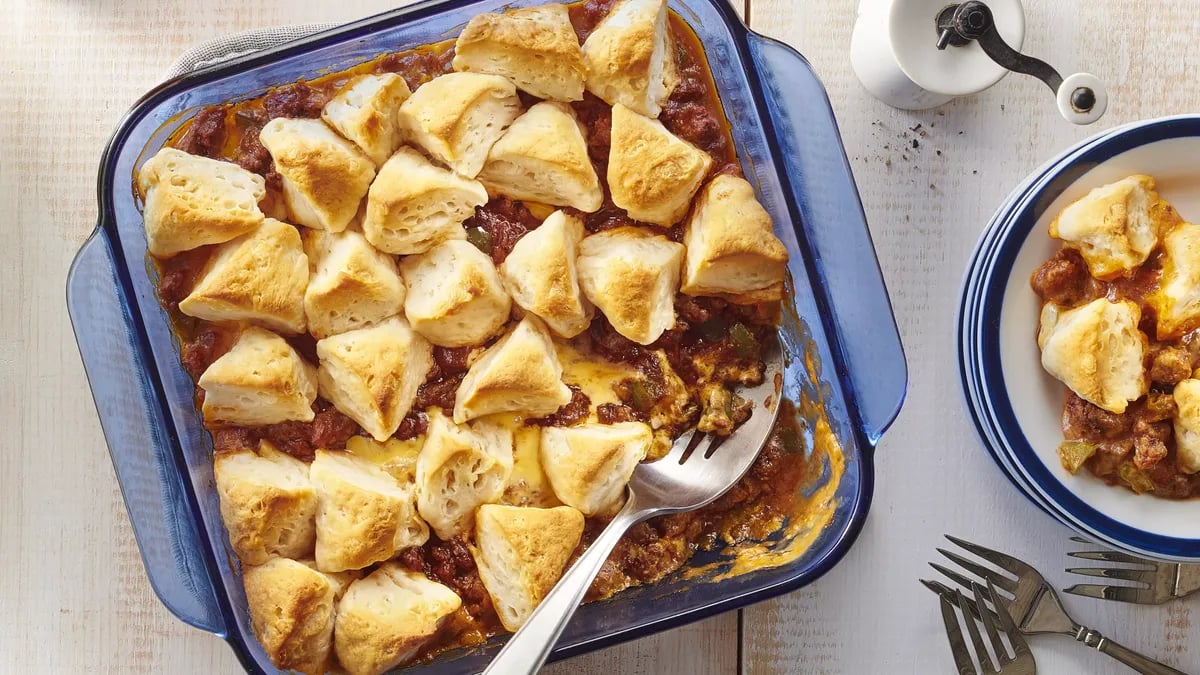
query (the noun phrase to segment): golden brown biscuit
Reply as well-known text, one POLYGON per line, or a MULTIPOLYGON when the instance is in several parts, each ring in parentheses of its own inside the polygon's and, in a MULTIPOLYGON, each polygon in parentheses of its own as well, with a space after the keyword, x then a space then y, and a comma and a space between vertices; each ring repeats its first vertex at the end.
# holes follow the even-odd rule
POLYGON ((174 148, 163 148, 143 164, 138 173, 137 184, 144 202, 143 214, 149 252, 153 255, 164 258, 204 245, 222 243, 253 230, 262 223, 264 216, 257 203, 266 196, 265 180, 233 163, 192 155, 174 148))
POLYGON ((542 102, 536 104, 514 121, 507 131, 492 147, 487 160, 478 177, 491 194, 501 194, 516 199, 570 207, 586 212, 596 212, 602 204, 603 196, 598 177, 592 164, 582 129, 571 107, 564 103, 542 102))
POLYGON ((1174 434, 1177 448, 1176 461, 1178 468, 1185 473, 1192 474, 1200 471, 1200 379, 1185 379, 1175 386, 1173 396, 1178 409, 1174 422, 1174 434))
POLYGON ((583 99, 584 69, 581 47, 564 4, 547 4, 531 7, 510 9, 501 13, 476 15, 467 24, 456 40, 453 67, 456 71, 466 71, 503 76, 511 81, 519 88, 541 99, 564 101, 575 101, 583 99))
POLYGON ((498 425, 482 422, 458 426, 435 409, 429 413, 429 424, 426 440, 417 461, 416 477, 418 510, 441 539, 449 539, 472 528, 474 510, 479 505, 498 501, 502 495, 513 468, 512 433, 498 425))
POLYGON ((360 569, 377 562, 390 559, 404 548, 423 545, 428 538, 428 529, 415 510, 412 485, 402 485, 372 462, 344 452, 318 450, 308 472, 319 502, 316 518, 315 562, 318 569, 326 573, 360 569))
POLYGON ((666 0, 620 0, 585 41, 582 47, 586 72, 587 89, 612 105, 622 104, 643 115, 656 118, 679 81, 668 28, 666 0))
POLYGON ((303 236, 310 272, 307 288, 304 294, 304 306, 309 332, 318 339, 371 325, 402 312, 406 290, 394 259, 371 246, 360 232, 352 231, 334 233, 318 230, 306 230, 303 236))
POLYGON ((527 418, 549 415, 571 401, 571 391, 562 381, 562 371, 550 336, 543 323, 532 314, 528 314, 510 332, 487 349, 470 367, 457 390, 453 418, 459 424, 486 415, 501 412, 515 412, 527 418))
POLYGON ((1182 223, 1167 232, 1162 240, 1164 253, 1161 277, 1158 288, 1147 298, 1147 302, 1156 310, 1157 319, 1156 332, 1159 339, 1172 338, 1200 325, 1200 224, 1182 223))
POLYGON ((1129 403, 1144 395, 1148 388, 1144 362, 1148 341, 1138 328, 1141 312, 1137 305, 1129 301, 1115 302, 1100 298, 1078 308, 1066 309, 1048 302, 1042 309, 1038 342, 1042 352, 1042 366, 1052 375, 1064 383, 1080 397, 1110 412, 1123 413, 1129 403))
POLYGON ((401 272, 408 287, 405 305, 405 313, 413 328, 436 346, 458 347, 478 344, 500 331, 508 319, 512 303, 504 289, 491 258, 473 245, 463 240, 450 240, 440 244, 425 253, 406 257, 400 263, 401 272))
POLYGON ((291 420, 310 421, 315 417, 312 407, 317 395, 317 369, 309 364, 281 337, 257 327, 247 327, 242 332, 232 349, 212 363, 198 379, 197 385, 206 391, 201 410, 207 423, 253 426, 272 424, 291 420))
POLYGON ((744 294, 754 294, 754 302, 762 302, 762 294, 781 291, 788 258, 787 250, 774 233, 770 216, 757 200, 752 186, 742 178, 723 174, 714 178, 702 191, 685 229, 684 242, 686 250, 681 292, 691 295, 716 296, 735 300, 744 294))
POLYGON ((391 253, 404 255, 422 253, 447 240, 467 238, 462 223, 474 214, 475 208, 488 202, 487 190, 478 181, 466 179, 452 171, 435 165, 414 149, 402 146, 383 166, 369 191, 363 227, 367 239, 378 248, 391 253))
POLYGON ((304 306, 305 293, 309 278, 309 263, 304 251, 299 232, 290 225, 267 217, 257 229, 219 246, 208 262, 190 294, 178 303, 183 314, 212 321, 250 321, 279 332, 292 334, 304 332, 306 325, 304 306))
POLYGON ((684 247, 661 236, 652 235, 636 227, 621 227, 588 236, 580 244, 577 264, 581 286, 586 296, 607 318, 618 333, 640 344, 649 345, 675 323, 674 299, 679 283, 684 247))
POLYGON ((520 113, 521 107, 514 85, 503 77, 476 73, 458 72, 439 76, 420 86, 400 108, 400 120, 408 140, 417 144, 429 155, 468 178, 474 178, 482 167, 492 146, 520 113))
POLYGON ((1050 236, 1062 240, 1066 246, 1079 250, 1093 276, 1103 279, 1115 277, 1144 263, 1162 236, 1181 219, 1169 204, 1158 196, 1154 179, 1144 175, 1134 175, 1107 185, 1096 188, 1064 209, 1050 224, 1050 236))
POLYGON ((391 562, 382 565, 369 575, 352 583, 339 604, 335 625, 335 651, 341 666, 351 675, 378 675, 411 659, 438 631, 446 620, 462 606, 461 600, 451 589, 429 579, 420 573, 407 570, 397 563, 391 562))
POLYGON ((711 167, 712 159, 706 152, 675 136, 656 120, 645 117, 619 104, 613 107, 610 151, 607 177, 614 205, 626 210, 632 219, 669 227, 684 217, 695 194, 711 167))
MULTIPOLYGON (((365 576, 361 570, 346 570, 346 571, 330 573, 321 573, 327 578, 333 589, 335 602, 340 600, 351 583, 365 576)), ((306 558, 298 561, 311 569, 320 572, 314 559, 306 558)))
POLYGON ((381 442, 391 437, 411 408, 417 392, 433 362, 431 345, 411 328, 403 317, 393 316, 375 325, 346 332, 320 340, 316 346, 319 363, 318 378, 320 394, 381 442))
POLYGON ((640 422, 625 422, 611 425, 591 423, 573 427, 543 427, 541 438, 541 454, 542 466, 555 493, 562 502, 577 509, 587 516, 612 514, 621 505, 627 484, 639 462, 646 458, 653 438, 650 426, 640 422))
POLYGON ((285 558, 273 558, 259 566, 244 567, 243 579, 251 623, 255 633, 274 665, 282 670, 321 675, 328 670, 331 653, 335 615, 335 588, 328 577, 300 562, 285 558))
POLYGON ((378 166, 382 165, 401 143, 401 136, 398 119, 399 106, 412 94, 403 78, 393 73, 358 75, 346 83, 325 106, 322 112, 322 119, 346 138, 353 142, 378 166))
POLYGON ((245 565, 261 565, 273 556, 302 557, 311 553, 315 540, 315 517, 317 509, 317 496, 309 480, 308 467, 305 463, 277 450, 269 442, 261 441, 258 453, 247 450, 228 453, 219 453, 214 456, 214 476, 222 517, 234 552, 245 565))
POLYGON ((587 329, 594 315, 594 308, 580 290, 576 261, 579 246, 584 234, 583 222, 578 218, 556 210, 540 226, 523 236, 516 244, 499 269, 506 290, 520 307, 540 317, 557 334, 566 338, 574 337, 587 329))
POLYGON ((581 538, 584 526, 584 516, 576 509, 566 506, 547 509, 489 504, 478 507, 476 516, 474 557, 480 577, 505 628, 510 631, 518 630, 549 591, 557 583, 581 538))
POLYGON ((277 118, 268 122, 259 133, 260 141, 273 158, 275 168, 281 178, 284 200, 293 222, 312 228, 337 232, 344 231, 357 214, 360 204, 375 176, 375 165, 358 147, 338 135, 320 120, 277 118))

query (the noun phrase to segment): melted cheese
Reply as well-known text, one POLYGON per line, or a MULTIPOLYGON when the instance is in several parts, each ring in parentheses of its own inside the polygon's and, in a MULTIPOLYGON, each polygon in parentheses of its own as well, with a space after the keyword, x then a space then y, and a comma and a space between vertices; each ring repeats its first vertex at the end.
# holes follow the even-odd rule
POLYGON ((365 436, 355 436, 347 441, 346 448, 348 452, 378 465, 402 483, 412 483, 415 479, 415 468, 417 459, 426 438, 422 435, 409 440, 389 439, 381 443, 365 436))
POLYGON ((618 381, 639 376, 637 371, 628 365, 607 361, 596 356, 582 352, 568 344, 556 342, 556 351, 563 370, 563 381, 568 384, 578 386, 590 399, 593 411, 588 421, 595 421, 594 407, 604 403, 620 403, 613 387, 618 381))
POLYGON ((502 426, 513 433, 513 469, 506 490, 500 501, 504 504, 546 508, 563 505, 555 495, 542 468, 540 458, 540 437, 541 427, 525 425, 522 417, 509 413, 500 413, 483 418, 488 422, 502 426))

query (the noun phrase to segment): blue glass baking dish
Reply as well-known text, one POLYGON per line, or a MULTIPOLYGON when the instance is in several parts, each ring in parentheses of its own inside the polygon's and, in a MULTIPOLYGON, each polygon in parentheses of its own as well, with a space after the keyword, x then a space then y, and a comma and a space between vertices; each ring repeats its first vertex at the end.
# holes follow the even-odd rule
MULTIPOLYGON (((833 517, 797 559, 713 582, 714 572, 688 574, 688 569, 720 570, 720 554, 705 554, 660 584, 628 591, 580 610, 551 658, 563 658, 673 627, 799 588, 829 570, 850 548, 866 516, 873 488, 873 448, 898 412, 905 393, 907 374, 901 344, 858 196, 826 93, 808 63, 791 48, 748 31, 724 0, 671 0, 671 8, 693 27, 703 44, 747 179, 754 184, 790 252, 796 312, 785 312, 783 342, 790 355, 785 378, 785 396, 821 401, 801 423, 815 430, 822 410, 845 456, 845 469, 835 487, 833 517)), ((102 426, 150 582, 163 603, 184 622, 227 639, 249 672, 274 671, 250 630, 239 573, 220 518, 211 469, 211 441, 193 404, 193 384, 180 364, 179 349, 158 301, 132 178, 140 163, 159 149, 174 130, 204 105, 261 95, 267 88, 343 69, 379 55, 453 37, 471 16, 540 0, 449 0, 413 5, 170 80, 146 95, 123 119, 103 155, 99 172, 97 229, 77 255, 67 282, 68 306, 102 426)), ((475 673, 498 648, 500 638, 483 647, 448 653, 411 673, 475 673)))

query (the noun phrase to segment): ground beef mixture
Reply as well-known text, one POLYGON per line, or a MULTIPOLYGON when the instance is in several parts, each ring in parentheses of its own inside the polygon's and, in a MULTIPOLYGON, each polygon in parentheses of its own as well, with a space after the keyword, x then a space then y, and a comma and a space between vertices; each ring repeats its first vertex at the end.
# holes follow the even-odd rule
POLYGON ((1177 383, 1188 378, 1200 364, 1200 331, 1193 331, 1176 340, 1158 340, 1156 334, 1156 314, 1146 299, 1158 286, 1161 273, 1161 253, 1156 252, 1132 274, 1111 280, 1097 280, 1090 275, 1085 261, 1078 251, 1064 247, 1036 269, 1031 278, 1031 286, 1042 300, 1067 307, 1076 307, 1096 299, 1127 300, 1138 303, 1142 310, 1141 330, 1150 339, 1146 366, 1151 391, 1119 414, 1101 409, 1068 390, 1063 410, 1062 425, 1064 440, 1088 443, 1096 449, 1084 465, 1089 472, 1113 485, 1120 485, 1160 497, 1178 499, 1200 495, 1200 475, 1180 472, 1176 462, 1172 419, 1177 412, 1172 392, 1177 383))
POLYGON ((590 413, 591 402, 589 397, 577 385, 568 385, 572 395, 570 401, 554 413, 544 417, 526 420, 525 424, 531 426, 571 426, 586 421, 590 413))
POLYGON ((497 197, 476 208, 476 213, 462 225, 468 230, 468 239, 484 252, 489 254, 496 265, 502 264, 522 236, 539 226, 540 222, 523 203, 506 197, 497 197))

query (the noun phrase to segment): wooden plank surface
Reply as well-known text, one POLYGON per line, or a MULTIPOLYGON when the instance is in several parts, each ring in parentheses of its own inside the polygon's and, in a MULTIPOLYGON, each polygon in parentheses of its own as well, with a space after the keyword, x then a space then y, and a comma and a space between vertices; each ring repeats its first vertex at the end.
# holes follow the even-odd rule
MULTIPOLYGON (((827 87, 851 159, 907 351, 911 383, 905 409, 878 449, 875 503, 860 540, 841 565, 807 589, 745 611, 744 670, 745 674, 953 673, 934 598, 915 579, 926 576, 943 532, 956 533, 1026 557, 1061 587, 1074 583, 1061 571, 1068 566, 1069 532, 1021 498, 995 467, 976 438, 960 397, 954 351, 956 308, 962 275, 979 233, 1009 191, 1029 172, 1073 143, 1106 128, 1138 119, 1200 110, 1196 50, 1184 48, 1197 4, 1188 0, 1125 2, 1026 2, 1026 50, 1066 72, 1093 71, 1110 86, 1108 115, 1092 127, 1074 127, 1061 120, 1043 83, 1012 75, 985 93, 960 99, 938 110, 912 113, 890 109, 867 95, 850 69, 848 50, 857 1, 753 0, 750 22, 754 29, 792 44, 809 59, 827 87)), ((1193 601, 1153 609, 1067 596, 1066 601, 1075 618, 1132 647, 1143 650, 1189 672, 1200 672, 1193 601)), ((1064 638, 1033 639, 1040 673, 1123 673, 1129 670, 1064 638)))
MULTIPOLYGON (((222 641, 184 626, 164 611, 147 584, 99 429, 62 300, 66 268, 95 221, 94 171, 105 139, 129 104, 158 81, 173 57, 191 44, 244 29, 290 23, 349 20, 389 8, 387 0, 269 2, 265 0, 210 0, 194 3, 45 0, 17 0, 0 29, 0 227, 6 235, 0 279, 0 423, 9 445, 0 455, 0 566, 9 578, 0 587, 0 673, 146 672, 233 673, 238 665, 222 641)), ((744 673, 951 672, 934 606, 915 582, 943 531, 965 533, 1025 555, 1049 571, 1064 566, 1067 532, 1018 498, 986 458, 962 412, 953 360, 953 305, 964 264, 984 223, 1013 184, 1047 157, 1096 130, 1072 128, 1058 118, 1041 83, 1015 78, 935 112, 909 114, 891 110, 866 96, 848 68, 847 51, 855 1, 752 0, 751 26, 796 45, 814 64, 829 89, 853 163, 908 351, 913 384, 905 412, 880 449, 875 508, 859 542, 842 565, 808 589, 745 611, 744 673), (945 476, 944 490, 914 489, 932 476, 945 476), (902 151, 920 122, 919 150, 902 151)), ((1149 116, 1197 110, 1200 94, 1191 78, 1200 62, 1182 27, 1193 25, 1188 0, 1116 3, 1072 0, 1030 4, 1026 47, 1062 69, 1090 69, 1110 83, 1111 111, 1100 127, 1149 116)), ((553 666, 551 673, 646 673, 729 674, 738 670, 737 614, 729 615, 553 666)), ((1183 667, 1199 668, 1189 605, 1144 609, 1071 599, 1071 608, 1096 628, 1183 667)), ((1065 641, 1040 640, 1034 646, 1045 673, 1120 673, 1119 669, 1065 641)))

